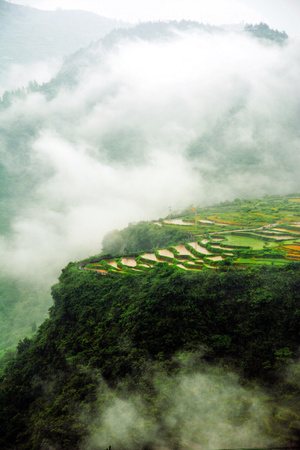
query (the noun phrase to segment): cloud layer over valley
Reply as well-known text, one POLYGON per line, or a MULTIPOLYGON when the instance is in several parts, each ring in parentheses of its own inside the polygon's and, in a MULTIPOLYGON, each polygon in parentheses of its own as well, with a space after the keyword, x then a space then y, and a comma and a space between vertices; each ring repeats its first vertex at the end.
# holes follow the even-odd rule
POLYGON ((192 203, 199 205, 241 197, 286 193, 299 190, 300 141, 299 130, 300 90, 300 73, 299 42, 295 40, 283 45, 257 40, 243 33, 238 34, 197 30, 177 31, 165 38, 145 39, 140 36, 121 38, 109 46, 100 41, 66 61, 59 76, 49 84, 2 104, 0 115, 4 206, 4 232, 1 239, 1 248, 5 263, 4 272, 25 280, 40 278, 50 285, 68 260, 80 259, 100 251, 102 237, 109 230, 126 226, 128 222, 151 219, 166 215, 169 205, 178 210, 192 203))

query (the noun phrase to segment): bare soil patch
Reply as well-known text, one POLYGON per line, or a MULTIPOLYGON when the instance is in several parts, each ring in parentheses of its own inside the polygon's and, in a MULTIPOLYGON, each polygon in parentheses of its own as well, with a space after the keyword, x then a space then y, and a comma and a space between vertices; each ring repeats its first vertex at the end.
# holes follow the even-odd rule
POLYGON ((124 257, 123 259, 122 257, 121 263, 124 265, 131 267, 135 267, 137 264, 136 260, 132 258, 130 258, 124 257))

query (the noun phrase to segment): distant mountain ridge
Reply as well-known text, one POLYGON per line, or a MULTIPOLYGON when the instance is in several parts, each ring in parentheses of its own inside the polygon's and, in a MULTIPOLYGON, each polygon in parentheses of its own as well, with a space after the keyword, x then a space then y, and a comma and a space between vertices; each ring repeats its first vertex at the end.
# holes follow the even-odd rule
POLYGON ((51 11, 46 11, 26 6, 19 5, 0 0, 0 66, 12 63, 25 64, 53 57, 61 57, 77 50, 81 47, 88 45, 91 41, 103 37, 113 29, 119 27, 125 27, 129 26, 128 24, 104 17, 98 15, 90 12, 74 10, 68 11, 61 10, 51 11))
MULTIPOLYGON (((52 79, 45 89, 52 91, 53 83, 57 87, 61 85, 69 85, 76 84, 76 75, 83 66, 97 64, 99 56, 98 50, 101 46, 104 50, 109 50, 124 40, 133 41, 137 40, 149 42, 154 42, 159 40, 166 41, 174 39, 179 35, 190 31, 208 33, 217 33, 225 36, 228 32, 225 26, 216 26, 200 23, 196 21, 187 20, 175 21, 145 22, 128 27, 114 28, 103 37, 90 43, 90 45, 79 49, 66 58, 57 77, 52 79)), ((266 24, 262 23, 258 25, 246 25, 242 31, 235 31, 235 33, 252 35, 254 38, 262 40, 269 40, 276 44, 281 44, 288 39, 288 35, 284 32, 273 30, 266 24)))

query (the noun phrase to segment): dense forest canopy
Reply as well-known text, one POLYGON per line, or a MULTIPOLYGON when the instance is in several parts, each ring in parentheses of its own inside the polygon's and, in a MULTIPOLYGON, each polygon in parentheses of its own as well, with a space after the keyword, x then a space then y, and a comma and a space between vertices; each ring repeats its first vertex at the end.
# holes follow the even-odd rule
POLYGON ((284 32, 280 32, 277 30, 272 30, 268 25, 264 23, 254 25, 250 24, 246 24, 244 28, 245 31, 252 34, 255 37, 269 40, 278 42, 279 43, 283 43, 288 37, 287 33, 283 31, 284 32))
POLYGON ((299 373, 300 316, 299 195, 292 193, 289 197, 271 196, 250 200, 237 199, 200 209, 190 208, 157 221, 132 224, 120 231, 113 231, 104 236, 101 254, 67 266, 52 289, 53 306, 49 309, 49 316, 38 329, 32 324, 33 337, 20 340, 16 352, 8 351, 1 360, 1 422, 3 426, 0 441, 3 448, 29 449, 48 448, 66 449, 128 448, 178 447, 200 445, 209 448, 282 446, 299 445, 300 434, 298 421, 300 392, 299 373), (180 253, 175 249, 190 248, 190 239, 198 239, 198 251, 208 251, 200 265, 200 254, 180 253), (223 255, 209 261, 211 249, 223 255), (155 262, 149 260, 151 251, 160 258, 155 262), (227 258, 227 239, 230 243, 231 257, 227 258), (158 247, 168 249, 166 253, 159 253, 158 247), (135 257, 138 262, 134 268, 130 266, 135 257), (174 251, 174 257, 161 257, 174 251), (192 266, 193 256, 199 265, 192 266))
POLYGON ((50 316, 31 340, 27 338, 19 343, 17 356, 7 365, 1 384, 1 444, 3 448, 37 449, 45 446, 57 448, 97 448, 112 445, 116 448, 140 448, 144 445, 182 445, 186 439, 194 444, 236 447, 246 446, 287 445, 298 441, 299 392, 297 359, 299 355, 300 274, 299 263, 292 263, 282 268, 225 269, 218 271, 185 272, 162 263, 142 275, 104 276, 78 269, 77 264, 71 263, 62 271, 58 284, 52 290, 54 305, 50 310, 50 316), (215 402, 215 410, 201 420, 199 406, 190 402, 190 424, 184 424, 179 385, 184 395, 190 396, 189 389, 194 389, 204 410, 215 402), (124 408, 130 412, 121 434, 115 427, 124 408), (211 395, 205 396, 202 389, 211 389, 211 395), (178 410, 171 420, 173 408, 178 410), (236 433, 228 435, 224 428, 236 433))

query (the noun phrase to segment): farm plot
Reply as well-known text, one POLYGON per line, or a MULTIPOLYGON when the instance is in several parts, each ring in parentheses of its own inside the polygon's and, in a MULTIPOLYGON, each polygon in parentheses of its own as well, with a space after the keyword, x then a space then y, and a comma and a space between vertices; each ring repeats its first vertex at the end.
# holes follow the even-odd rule
MULTIPOLYGON (((201 243, 205 245, 206 244, 210 242, 210 240, 208 239, 205 239, 201 240, 201 243)), ((220 240, 222 240, 221 238, 220 240)))
POLYGON ((287 251, 287 258, 289 259, 300 260, 300 245, 295 245, 291 244, 293 245, 288 245, 284 246, 284 250, 286 247, 287 251))
MULTIPOLYGON (((299 207, 300 199, 280 199, 269 199, 240 201, 232 204, 197 209, 197 215, 185 212, 175 218, 168 217, 151 222, 159 227, 163 226, 169 233, 171 228, 186 234, 187 240, 195 241, 184 245, 178 245, 186 240, 182 238, 163 243, 160 249, 147 253, 141 253, 136 259, 125 254, 116 259, 101 260, 96 264, 87 264, 85 268, 103 273, 132 273, 149 269, 159 263, 164 262, 178 267, 184 270, 200 270, 206 267, 213 269, 223 265, 225 257, 230 257, 230 264, 247 267, 249 265, 279 265, 288 263, 292 260, 300 262, 300 212, 299 207)), ((162 230, 157 230, 158 234, 162 230)))
POLYGON ((272 235, 272 236, 270 235, 255 233, 256 236, 267 237, 269 237, 276 240, 281 241, 279 240, 293 239, 293 236, 287 235, 272 235))
POLYGON ((201 270, 204 266, 204 264, 200 265, 192 265, 194 264, 190 261, 183 264, 181 263, 177 264, 177 267, 181 268, 185 270, 188 270, 196 272, 197 271, 201 270))
POLYGON ((204 255, 211 255, 211 252, 210 252, 204 247, 200 245, 196 242, 190 242, 189 245, 195 249, 198 253, 200 253, 204 255))
POLYGON ((146 253, 141 255, 141 257, 144 259, 156 262, 160 262, 159 258, 158 260, 155 254, 153 253, 146 253))
POLYGON ((117 262, 112 260, 108 260, 106 261, 107 263, 108 264, 113 267, 117 269, 118 269, 117 262))
POLYGON ((230 234, 226 234, 226 241, 221 242, 227 245, 227 244, 233 247, 249 247, 254 250, 260 250, 267 247, 268 248, 278 246, 278 243, 270 241, 266 241, 246 236, 242 236, 230 234))
POLYGON ((235 261, 236 264, 255 265, 283 265, 288 263, 289 261, 286 259, 277 259, 257 258, 240 258, 235 261))
POLYGON ((132 258, 123 257, 121 261, 122 264, 130 267, 135 267, 137 264, 136 260, 132 258))
MULTIPOLYGON (((282 231, 287 233, 291 233, 291 230, 286 229, 282 228, 276 228, 276 230, 282 231)), ((294 229, 292 233, 295 234, 300 234, 300 231, 296 231, 294 229)), ((293 224, 293 228, 295 226, 300 226, 300 225, 297 225, 293 224)))
POLYGON ((208 256, 207 259, 211 261, 221 261, 223 260, 222 256, 208 256))
POLYGON ((286 258, 290 260, 294 260, 299 261, 300 259, 300 240, 298 239, 296 240, 283 242, 280 246, 280 250, 282 250, 286 252, 286 258))
POLYGON ((190 226, 195 224, 192 222, 186 222, 181 219, 168 219, 163 221, 165 222, 163 223, 169 224, 183 226, 183 225, 190 226))
POLYGON ((158 250, 158 253, 159 255, 171 258, 175 258, 174 257, 173 251, 172 253, 171 251, 166 249, 161 249, 163 250, 158 250))
MULTIPOLYGON (((178 252, 180 255, 191 256, 193 258, 195 258, 195 256, 187 249, 186 248, 184 245, 180 245, 178 246, 174 246, 174 247, 178 252)), ((195 242, 194 244, 196 244, 195 242)))
POLYGON ((211 245, 211 248, 225 250, 234 250, 234 248, 224 247, 223 247, 219 245, 211 245))
POLYGON ((108 272, 102 268, 100 264, 91 264, 90 267, 87 267, 84 269, 94 271, 102 275, 107 275, 108 272))
POLYGON ((192 261, 189 261, 185 264, 192 265, 196 265, 194 266, 201 265, 205 262, 202 260, 196 260, 192 261))

